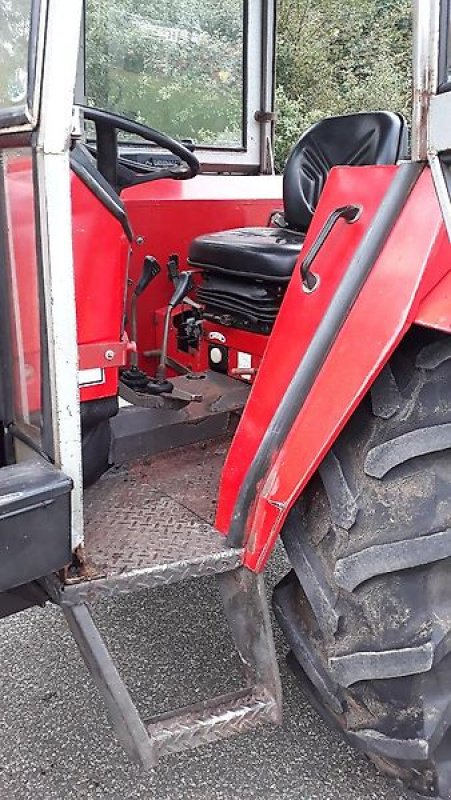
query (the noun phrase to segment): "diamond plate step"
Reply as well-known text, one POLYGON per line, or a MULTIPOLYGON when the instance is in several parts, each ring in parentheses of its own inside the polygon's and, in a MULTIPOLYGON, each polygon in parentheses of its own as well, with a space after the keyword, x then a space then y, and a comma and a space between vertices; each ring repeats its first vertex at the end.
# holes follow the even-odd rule
POLYGON ((262 687, 256 687, 252 690, 245 690, 220 696, 207 701, 163 714, 146 724, 156 758, 206 744, 253 729, 258 725, 279 720, 279 714, 276 702, 262 687))
MULTIPOLYGON (((226 548, 225 540, 213 526, 217 485, 229 443, 224 440, 194 445, 189 448, 138 460, 126 467, 109 472, 85 493, 85 558, 82 571, 68 578, 62 587, 58 581, 48 579, 45 584, 49 594, 61 607, 70 629, 93 680, 103 698, 108 716, 118 739, 130 756, 145 769, 154 768, 160 756, 215 741, 252 728, 264 722, 280 722, 282 705, 280 680, 263 577, 242 567, 243 550, 226 548), (215 574, 224 612, 243 667, 243 690, 211 699, 146 721, 142 719, 93 618, 90 607, 96 599, 154 587, 163 587, 173 582, 215 574)), ((153 642, 149 641, 149 670, 153 669, 151 659, 153 642)))
MULTIPOLYGON (((77 605, 81 603, 87 603, 91 605, 101 599, 157 587, 162 587, 185 580, 221 574, 235 569, 241 565, 243 557, 243 551, 239 549, 222 549, 215 553, 165 563, 161 563, 139 569, 124 571, 120 573, 113 572, 104 577, 95 577, 91 579, 76 582, 65 586, 60 590, 59 603, 64 606, 77 605)), ((219 539, 218 533, 212 530, 211 536, 219 539)))
POLYGON ((69 605, 85 602, 91 604, 98 599, 171 584, 183 580, 223 573, 241 566, 243 550, 227 548, 224 537, 212 526, 219 478, 230 440, 225 440, 194 445, 189 448, 138 460, 124 467, 108 472, 92 487, 85 492, 85 563, 80 575, 69 577, 61 593, 60 602, 69 605))
POLYGON ((60 604, 70 629, 93 680, 103 698, 108 716, 118 739, 129 755, 145 769, 153 769, 161 756, 181 751, 247 731, 263 723, 280 723, 282 714, 282 692, 263 577, 252 573, 241 565, 237 569, 217 575, 218 587, 226 617, 243 666, 246 688, 166 713, 145 722, 141 718, 134 702, 93 619, 89 606, 84 602, 69 604, 55 598, 60 604))

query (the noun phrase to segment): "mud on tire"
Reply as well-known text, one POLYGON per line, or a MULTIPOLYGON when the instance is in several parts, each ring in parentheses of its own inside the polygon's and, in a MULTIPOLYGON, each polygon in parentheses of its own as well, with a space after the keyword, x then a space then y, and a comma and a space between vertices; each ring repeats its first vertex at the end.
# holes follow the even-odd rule
POLYGON ((273 603, 276 615, 285 634, 306 691, 330 723, 338 725, 350 743, 366 753, 379 767, 401 778, 419 793, 451 800, 451 337, 415 329, 399 348, 374 385, 370 395, 353 416, 287 520, 282 537, 293 570, 275 587, 273 603))

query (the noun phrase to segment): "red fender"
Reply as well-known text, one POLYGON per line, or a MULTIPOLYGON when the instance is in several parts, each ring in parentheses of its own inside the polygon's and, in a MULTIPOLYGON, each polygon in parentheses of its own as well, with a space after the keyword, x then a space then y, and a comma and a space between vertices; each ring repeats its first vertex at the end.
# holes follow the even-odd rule
MULTIPOLYGON (((340 432, 411 325, 416 322, 450 330, 451 308, 444 295, 440 301, 440 284, 450 290, 451 247, 445 231, 429 170, 425 168, 409 197, 332 347, 305 402, 260 484, 247 522, 245 564, 256 572, 262 570, 272 550, 288 512, 340 432)), ((320 277, 320 287, 311 295, 302 291, 299 269, 295 270, 243 416, 233 442, 222 474, 216 524, 223 533, 228 532, 238 493, 261 440, 350 262, 396 173, 396 167, 334 168, 327 183, 304 246, 306 253, 332 210, 347 204, 360 204, 363 208, 361 219, 352 225, 340 221, 323 246, 314 263, 314 270, 320 277)))
MULTIPOLYGON (((421 300, 415 320, 417 324, 434 329, 446 332, 451 332, 451 272, 448 272, 436 286, 421 300)), ((443 258, 449 258, 449 252, 443 258)))

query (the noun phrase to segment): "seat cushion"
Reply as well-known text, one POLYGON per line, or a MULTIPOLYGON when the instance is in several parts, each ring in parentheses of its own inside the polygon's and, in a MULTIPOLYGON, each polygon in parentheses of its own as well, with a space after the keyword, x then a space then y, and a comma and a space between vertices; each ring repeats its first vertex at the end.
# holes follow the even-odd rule
POLYGON ((285 282, 289 280, 305 239, 303 234, 279 228, 239 228, 201 236, 191 243, 188 260, 191 266, 200 266, 206 271, 225 273, 245 278, 260 279, 266 281, 285 282))

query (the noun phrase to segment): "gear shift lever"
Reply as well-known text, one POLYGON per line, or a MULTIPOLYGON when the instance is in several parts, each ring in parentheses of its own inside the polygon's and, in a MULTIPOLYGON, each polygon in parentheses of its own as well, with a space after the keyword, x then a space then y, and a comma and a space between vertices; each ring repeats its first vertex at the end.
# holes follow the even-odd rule
POLYGON ((166 382, 166 364, 168 344, 169 326, 172 309, 180 303, 192 287, 192 280, 191 273, 184 271, 179 274, 174 292, 170 300, 165 314, 163 336, 160 359, 156 374, 157 384, 166 382))
MULTIPOLYGON (((131 300, 130 313, 131 336, 133 341, 137 342, 137 299, 145 290, 151 281, 161 270, 159 263, 153 256, 146 256, 143 263, 142 273, 139 280, 134 289, 131 300)), ((148 381, 148 375, 138 368, 138 353, 136 350, 131 353, 131 364, 130 368, 122 371, 121 376, 121 380, 128 386, 136 391, 144 391, 148 381)))

